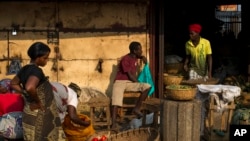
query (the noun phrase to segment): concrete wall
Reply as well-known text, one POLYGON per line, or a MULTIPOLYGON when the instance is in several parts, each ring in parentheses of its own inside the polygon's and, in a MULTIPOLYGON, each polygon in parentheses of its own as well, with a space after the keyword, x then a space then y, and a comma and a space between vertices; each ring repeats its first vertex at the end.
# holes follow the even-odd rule
POLYGON ((48 43, 52 50, 48 64, 43 69, 46 75, 50 76, 50 81, 58 81, 67 84, 70 82, 78 83, 81 87, 88 86, 95 87, 110 96, 111 86, 115 73, 114 73, 118 58, 129 52, 128 46, 131 41, 140 41, 143 47, 143 54, 148 56, 149 49, 147 23, 147 3, 142 2, 138 3, 124 3, 120 2, 115 3, 79 2, 62 2, 58 3, 54 2, 0 2, 0 78, 12 78, 14 74, 8 74, 8 68, 12 60, 16 59, 20 60, 22 66, 30 62, 27 53, 27 49, 34 41, 41 41, 47 43, 52 40, 47 36, 49 32, 59 33, 58 40, 55 36, 53 41, 60 41, 57 43, 48 43), (97 70, 100 57, 103 61, 102 66, 102 73, 97 70), (17 35, 12 35, 12 28, 17 28, 17 35))

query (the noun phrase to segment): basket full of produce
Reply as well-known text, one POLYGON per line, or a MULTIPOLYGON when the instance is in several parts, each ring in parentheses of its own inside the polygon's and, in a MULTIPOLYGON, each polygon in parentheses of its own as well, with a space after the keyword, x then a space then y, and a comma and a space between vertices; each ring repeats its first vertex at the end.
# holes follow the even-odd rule
POLYGON ((165 91, 166 96, 164 96, 168 99, 177 100, 193 100, 195 97, 197 92, 197 88, 193 86, 187 85, 168 85, 170 86, 166 86, 166 93, 165 91))

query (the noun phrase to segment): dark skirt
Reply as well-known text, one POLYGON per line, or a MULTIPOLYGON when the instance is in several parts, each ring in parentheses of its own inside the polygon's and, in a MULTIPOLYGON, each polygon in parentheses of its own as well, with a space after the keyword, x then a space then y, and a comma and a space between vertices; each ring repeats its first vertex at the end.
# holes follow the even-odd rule
POLYGON ((44 110, 46 111, 41 111, 40 109, 32 111, 31 112, 30 107, 29 108, 30 103, 26 101, 26 102, 23 113, 23 122, 22 122, 24 133, 24 140, 27 141, 58 141, 59 139, 59 131, 61 128, 61 123, 60 119, 58 115, 57 109, 51 85, 48 80, 43 83, 37 88, 37 94, 41 102, 44 106, 44 110))

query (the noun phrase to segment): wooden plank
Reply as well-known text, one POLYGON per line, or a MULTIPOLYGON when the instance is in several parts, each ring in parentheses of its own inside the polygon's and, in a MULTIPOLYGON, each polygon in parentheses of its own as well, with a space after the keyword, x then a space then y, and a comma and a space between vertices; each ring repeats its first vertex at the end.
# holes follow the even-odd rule
MULTIPOLYGON (((192 111, 193 110, 191 113, 193 114, 193 118, 194 117, 192 122, 193 126, 194 127, 199 127, 201 126, 201 119, 202 121, 201 117, 201 113, 196 111, 200 111, 202 110, 202 106, 201 102, 195 99, 194 101, 198 104, 194 104, 193 107, 192 111), (200 122, 198 122, 199 120, 200 122)), ((200 140, 200 136, 196 135, 197 134, 201 135, 200 134, 201 131, 200 128, 195 128, 191 129, 193 130, 192 133, 193 134, 192 137, 193 137, 192 140, 194 141, 198 141, 200 140)))
POLYGON ((124 92, 123 98, 124 97, 138 97, 142 94, 139 92, 124 92))
POLYGON ((124 104, 123 103, 122 108, 131 108, 135 107, 135 104, 124 104))

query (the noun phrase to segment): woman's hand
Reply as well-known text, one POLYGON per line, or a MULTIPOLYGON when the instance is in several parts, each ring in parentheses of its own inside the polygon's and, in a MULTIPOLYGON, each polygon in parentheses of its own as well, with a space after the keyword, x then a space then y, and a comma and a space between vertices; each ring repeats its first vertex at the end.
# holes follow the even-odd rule
POLYGON ((30 105, 30 110, 33 111, 39 109, 42 111, 44 111, 44 108, 41 103, 37 103, 34 102, 30 103, 29 107, 30 105))
POLYGON ((86 119, 84 122, 83 120, 84 126, 89 126, 91 122, 90 120, 87 121, 86 119))

